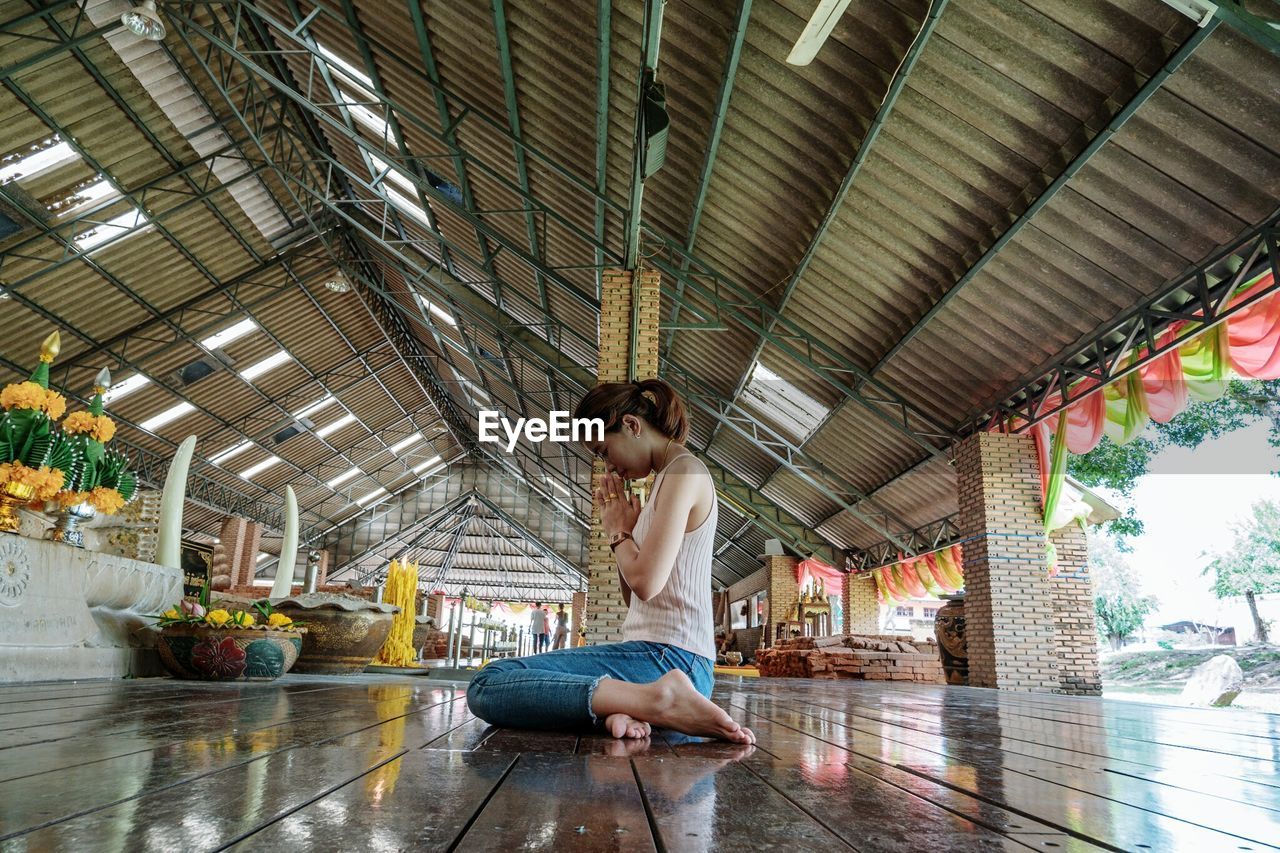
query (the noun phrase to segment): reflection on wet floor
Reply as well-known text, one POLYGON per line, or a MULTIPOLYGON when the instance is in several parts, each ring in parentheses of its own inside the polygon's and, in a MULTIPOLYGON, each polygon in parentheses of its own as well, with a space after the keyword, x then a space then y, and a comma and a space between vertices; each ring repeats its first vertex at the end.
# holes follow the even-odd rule
POLYGON ((747 747, 660 731, 642 740, 620 741, 594 733, 542 733, 493 729, 468 713, 462 684, 383 675, 334 678, 290 676, 271 684, 220 685, 156 680, 15 686, 0 689, 0 847, 6 850, 370 849, 717 850, 721 849, 994 850, 1266 850, 1280 840, 1280 727, 1271 715, 1189 710, 1092 699, 917 685, 723 678, 713 697, 757 733, 758 745, 747 747))

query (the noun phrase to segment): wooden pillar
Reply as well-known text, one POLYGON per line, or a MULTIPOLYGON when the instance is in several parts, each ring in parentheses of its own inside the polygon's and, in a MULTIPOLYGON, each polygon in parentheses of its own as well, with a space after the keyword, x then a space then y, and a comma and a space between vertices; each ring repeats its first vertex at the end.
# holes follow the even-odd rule
MULTIPOLYGON (((624 382, 634 378, 629 374, 632 330, 633 290, 638 298, 635 302, 637 329, 635 379, 651 378, 657 376, 658 312, 660 301, 660 274, 654 270, 606 270, 602 276, 598 378, 600 382, 624 382)), ((622 627, 626 614, 615 562, 600 520, 599 505, 593 507, 588 553, 588 587, 585 611, 587 643, 616 642, 622 640, 622 627)), ((605 468, 598 460, 593 467, 592 483, 593 493, 599 486, 605 468)))
POLYGON ((1077 695, 1102 695, 1099 669, 1094 598, 1088 567, 1088 546, 1085 530, 1072 523, 1051 536, 1058 554, 1058 573, 1052 581, 1058 667, 1058 692, 1077 695))
POLYGON ((1055 633, 1053 585, 1048 577, 1040 495, 1039 465, 1031 436, 983 432, 962 442, 958 447, 957 468, 961 533, 964 539, 965 612, 970 686, 1048 692, 1059 686, 1055 633))

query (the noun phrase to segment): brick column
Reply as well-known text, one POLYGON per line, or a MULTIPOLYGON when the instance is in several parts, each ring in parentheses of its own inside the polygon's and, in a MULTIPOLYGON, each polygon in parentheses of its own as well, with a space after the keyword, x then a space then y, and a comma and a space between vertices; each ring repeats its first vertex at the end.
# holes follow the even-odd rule
POLYGON ((862 576, 847 575, 844 580, 842 603, 844 614, 844 632, 855 634, 879 634, 879 607, 874 580, 870 575, 862 576))
MULTIPOLYGON (((632 315, 633 278, 638 275, 638 324, 637 357, 635 379, 657 376, 658 314, 660 302, 660 274, 653 270, 630 271, 606 270, 602 276, 598 378, 600 382, 630 381, 629 367, 632 315)), ((588 587, 585 611, 587 643, 620 642, 626 613, 615 562, 600 520, 600 506, 593 506, 592 525, 588 546, 588 587)), ((592 485, 593 491, 598 487, 604 471, 602 463, 593 465, 592 485)))
POLYGON ((319 555, 320 559, 317 565, 317 572, 316 579, 317 587, 327 582, 329 568, 331 555, 330 551, 326 549, 319 549, 319 555))
POLYGON ((446 623, 445 600, 445 594, 430 594, 428 598, 427 615, 435 620, 437 628, 443 630, 446 623))
POLYGON ((576 647, 579 639, 579 631, 585 615, 587 592, 573 592, 571 603, 571 618, 569 647, 576 647))
POLYGON ((1079 695, 1102 695, 1100 678, 1093 591, 1088 569, 1088 549, 1086 532, 1073 524, 1054 533, 1051 538, 1057 550, 1059 572, 1052 582, 1057 647, 1059 686, 1057 692, 1079 695))
POLYGON ((982 432, 962 442, 958 448, 957 473, 961 532, 964 539, 965 612, 971 686, 1018 690, 1050 690, 1059 687, 1055 643, 1053 588, 1047 576, 1038 465, 1032 437, 982 432))
POLYGON ((773 645, 777 623, 790 620, 798 603, 799 589, 795 575, 795 568, 799 561, 797 557, 766 555, 762 558, 766 572, 768 602, 768 611, 764 634, 766 647, 773 645))
POLYGON ((262 536, 261 524, 237 517, 228 517, 223 520, 219 534, 219 540, 214 547, 212 563, 212 576, 230 576, 229 587, 234 589, 252 585, 262 536))

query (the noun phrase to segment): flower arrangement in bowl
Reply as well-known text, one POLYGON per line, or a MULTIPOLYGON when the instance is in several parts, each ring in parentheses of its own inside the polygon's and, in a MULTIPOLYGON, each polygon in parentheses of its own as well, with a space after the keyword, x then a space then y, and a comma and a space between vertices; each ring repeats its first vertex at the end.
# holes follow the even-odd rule
POLYGON ((132 499, 137 489, 136 476, 129 470, 126 456, 105 447, 115 435, 116 425, 103 411, 104 395, 111 383, 110 372, 104 367, 95 378, 93 397, 88 410, 73 412, 65 417, 62 428, 72 448, 72 464, 62 487, 54 497, 59 509, 58 522, 48 535, 52 540, 83 548, 83 534, 77 524, 91 519, 98 513, 113 515, 132 499))
POLYGON ((159 629, 159 650, 162 664, 175 678, 224 681, 267 681, 277 679, 292 667, 301 651, 305 627, 283 613, 276 612, 267 600, 253 603, 252 612, 220 602, 215 606, 209 605, 209 589, 206 585, 199 599, 186 598, 157 616, 159 629))
POLYGON ((73 464, 73 448, 63 435, 54 429, 54 423, 65 413, 66 401, 62 396, 49 389, 49 366, 60 349, 60 337, 55 331, 42 342, 38 365, 28 380, 7 385, 0 392, 0 475, 0 531, 14 533, 18 531, 20 521, 15 511, 19 506, 52 498, 63 487, 65 471, 73 464))

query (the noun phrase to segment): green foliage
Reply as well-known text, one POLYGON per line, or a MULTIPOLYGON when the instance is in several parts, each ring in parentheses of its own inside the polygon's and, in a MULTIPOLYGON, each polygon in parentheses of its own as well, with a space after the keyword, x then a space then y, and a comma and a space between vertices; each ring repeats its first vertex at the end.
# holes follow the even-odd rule
POLYGON ((1252 517, 1241 524, 1234 526, 1234 542, 1229 550, 1216 556, 1205 568, 1201 574, 1213 575, 1213 591, 1218 598, 1241 596, 1250 593, 1258 595, 1280 592, 1280 505, 1270 499, 1253 503, 1252 517))
POLYGON ((1090 537, 1089 561, 1095 596, 1095 607, 1100 633, 1111 641, 1113 647, 1119 647, 1121 641, 1141 628, 1146 616, 1154 610, 1157 602, 1154 597, 1141 595, 1137 580, 1127 561, 1111 541, 1102 537, 1090 537))
POLYGON ((1172 641, 1166 639, 1162 639, 1157 642, 1157 647, 1167 650, 1172 650, 1174 647, 1172 641))
MULTIPOLYGON (((1270 443, 1280 448, 1280 380, 1263 381, 1232 379, 1223 397, 1211 402, 1193 401, 1167 424, 1152 423, 1142 435, 1124 446, 1104 437, 1095 449, 1086 454, 1070 456, 1067 473, 1086 486, 1109 488, 1129 498, 1137 480, 1148 472, 1153 458, 1167 447, 1197 448, 1203 441, 1216 438, 1251 424, 1261 416, 1271 420, 1270 443)), ((1108 523, 1107 532, 1117 537, 1120 549, 1125 550, 1123 537, 1140 535, 1144 527, 1131 507, 1122 517, 1108 523)))

